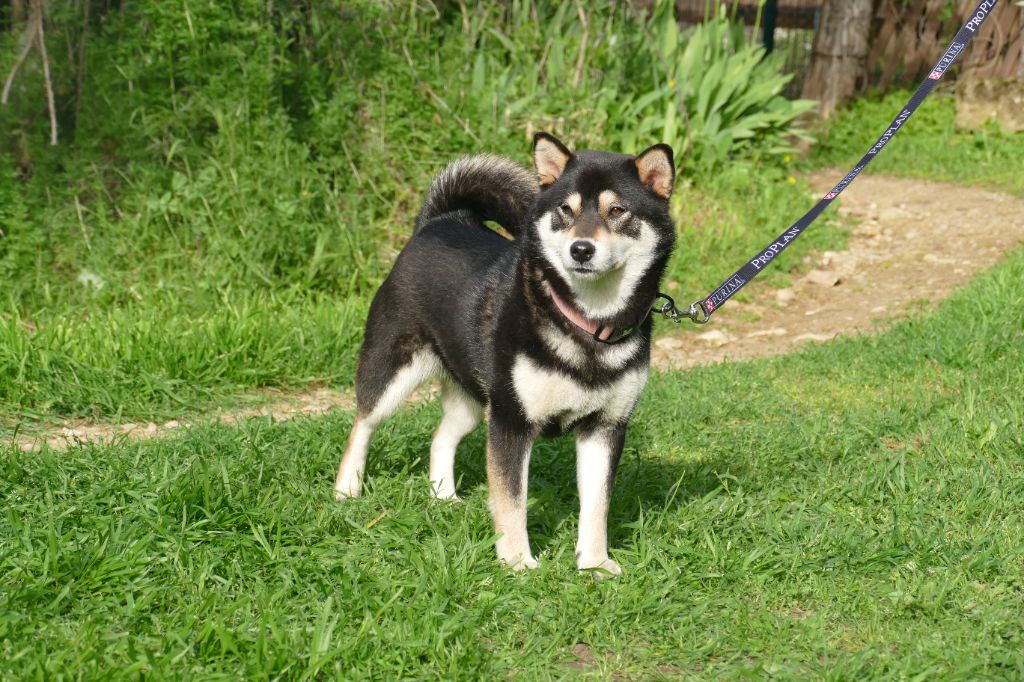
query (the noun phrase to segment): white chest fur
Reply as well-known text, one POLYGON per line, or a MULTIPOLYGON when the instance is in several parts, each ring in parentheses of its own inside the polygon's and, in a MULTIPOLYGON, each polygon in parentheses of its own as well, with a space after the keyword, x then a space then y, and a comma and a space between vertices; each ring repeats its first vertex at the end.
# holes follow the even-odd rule
POLYGON ((524 355, 519 355, 514 364, 512 374, 514 388, 528 418, 534 423, 543 423, 558 416, 564 425, 588 415, 599 413, 608 421, 617 421, 628 416, 633 409, 646 382, 648 369, 644 367, 624 373, 615 381, 606 385, 595 387, 584 386, 563 372, 542 367, 524 355))

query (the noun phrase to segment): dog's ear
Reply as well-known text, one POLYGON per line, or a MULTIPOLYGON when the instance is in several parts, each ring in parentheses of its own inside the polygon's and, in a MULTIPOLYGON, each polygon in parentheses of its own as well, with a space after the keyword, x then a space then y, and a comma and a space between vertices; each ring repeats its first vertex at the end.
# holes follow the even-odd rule
POLYGON ((641 183, 659 196, 666 199, 670 196, 673 188, 675 171, 672 148, 666 144, 656 144, 638 155, 635 162, 641 183))
POLYGON ((544 187, 553 183, 562 175, 572 155, 566 146, 553 136, 544 132, 539 132, 535 135, 533 152, 535 165, 538 175, 540 186, 544 187))

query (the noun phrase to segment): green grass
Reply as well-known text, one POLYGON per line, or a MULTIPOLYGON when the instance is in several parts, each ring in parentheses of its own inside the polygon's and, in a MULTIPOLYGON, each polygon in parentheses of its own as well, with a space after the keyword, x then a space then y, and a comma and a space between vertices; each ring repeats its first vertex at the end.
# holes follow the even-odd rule
MULTIPOLYGON (((680 252, 668 270, 681 298, 702 296, 813 202, 804 185, 789 185, 783 156, 795 109, 775 94, 782 87, 774 61, 762 62, 739 28, 721 23, 681 40, 669 16, 645 29, 644 14, 625 1, 583 9, 605 36, 584 46, 579 13, 568 4, 540 0, 501 5, 470 2, 464 15, 456 4, 362 2, 304 7, 255 1, 148 2, 95 10, 85 37, 78 5, 51 14, 46 34, 57 44, 82 45, 86 65, 77 71, 74 52, 53 57, 62 144, 47 146, 48 121, 38 116, 43 82, 31 67, 18 76, 10 105, 0 109, 0 433, 45 419, 160 420, 208 409, 236 392, 267 386, 348 385, 365 307, 408 235, 430 178, 453 156, 481 151, 505 153, 527 164, 532 130, 550 128, 572 145, 634 152, 660 140, 676 145, 681 174, 674 209, 680 224, 680 252), (701 134, 685 155, 682 105, 701 134), (647 30, 668 31, 654 46, 647 30), (666 89, 679 80, 678 102, 666 89)), ((793 247, 764 281, 778 283, 813 248, 839 248, 844 238, 838 225, 825 220, 812 236, 793 247)), ((0 73, 17 59, 20 33, 0 30, 0 73)))
MULTIPOLYGON (((482 429, 465 440, 457 468, 463 505, 430 502, 424 463, 439 410, 432 404, 407 411, 383 426, 371 452, 369 494, 342 505, 331 501, 331 481, 352 416, 343 412, 281 424, 258 418, 239 426, 203 425, 165 439, 26 453, 0 445, 0 678, 392 678, 1024 679, 1024 439, 1024 253, 1018 251, 929 316, 916 316, 875 338, 841 339, 788 357, 654 375, 631 428, 611 514, 611 544, 626 576, 598 585, 572 568, 576 505, 571 438, 539 442, 532 467, 530 531, 542 570, 516 575, 497 566, 486 503, 482 429), (587 643, 595 662, 568 668, 578 643, 587 643)), ((423 3, 292 10, 246 0, 239 3, 151 3, 144 23, 129 11, 98 21, 88 42, 89 90, 73 138, 48 151, 34 91, 0 112, 0 230, 0 436, 67 418, 158 421, 234 404, 253 387, 349 386, 369 297, 404 241, 429 178, 450 156, 485 148, 524 158, 530 125, 553 126, 566 140, 599 147, 619 122, 578 93, 594 90, 614 99, 617 75, 636 67, 605 46, 577 89, 553 87, 575 69, 572 61, 547 63, 548 76, 529 78, 509 54, 537 52, 528 2, 500 20, 482 5, 465 29, 453 5, 436 15, 423 3), (462 57, 485 54, 482 68, 462 57)), ((684 165, 673 204, 681 239, 668 274, 681 304, 702 295, 815 202, 776 151, 755 146, 709 171, 684 165)), ((872 166, 872 171, 935 178, 1023 192, 1024 135, 956 132, 950 98, 930 98, 872 166)), ((835 117, 805 167, 852 166, 902 105, 906 94, 858 101, 835 117)), ((844 231, 827 215, 758 281, 757 288, 784 284, 809 251, 841 248, 844 231)), ((78 44, 70 4, 52 17, 54 43, 78 44)), ((54 59, 61 111, 69 111, 74 72, 54 59)), ((0 35, 0 61, 13 59, 16 35, 0 35)), ((613 21, 630 20, 616 4, 613 21)))
POLYGON ((204 426, 165 440, 26 454, 7 448, 0 463, 3 520, 0 531, 0 674, 7 678, 85 677, 422 678, 637 678, 1012 679, 1024 676, 1024 467, 1024 395, 1018 390, 1024 381, 1024 254, 1019 253, 951 299, 934 316, 914 319, 879 337, 842 340, 776 360, 716 366, 653 377, 631 429, 611 513, 613 555, 626 567, 624 578, 599 584, 574 572, 575 498, 571 439, 541 441, 531 471, 531 532, 541 571, 514 575, 496 564, 485 498, 481 429, 464 442, 458 467, 464 504, 433 504, 427 498, 425 459, 438 408, 430 404, 399 415, 382 428, 371 452, 369 494, 341 505, 331 501, 330 484, 350 418, 346 413, 277 425, 258 418, 238 428, 204 426), (589 645, 597 661, 590 669, 564 667, 579 642, 589 645))
POLYGON ((12 426, 15 422, 56 416, 118 421, 176 419, 206 408, 230 402, 235 394, 255 387, 302 388, 314 383, 325 383, 338 387, 351 385, 368 302, 362 298, 342 299, 298 293, 278 294, 233 295, 204 311, 184 310, 169 296, 154 296, 155 300, 134 307, 91 310, 75 316, 56 315, 30 324, 11 310, 7 319, 0 318, 0 405, 4 406, 12 426))
MULTIPOLYGON (((1001 132, 994 124, 981 131, 960 130, 955 126, 955 101, 951 95, 940 93, 929 98, 871 164, 871 172, 971 184, 1004 191, 1020 196, 1024 195, 1024 134, 1001 132)), ((832 116, 812 157, 812 166, 837 166, 845 169, 852 168, 875 142, 910 97, 910 92, 897 91, 882 97, 875 96, 858 99, 832 116)))
MULTIPOLYGON (((220 290, 215 273, 197 278, 192 287, 180 282, 111 293, 86 282, 73 285, 91 291, 53 294, 52 300, 38 308, 12 302, 0 307, 0 413, 9 428, 51 416, 113 421, 175 419, 229 401, 232 393, 259 387, 299 387, 314 382, 340 387, 350 385, 370 295, 364 285, 348 287, 352 295, 311 290, 297 282, 291 289, 220 290)), ((668 278, 677 282, 682 302, 700 297, 780 230, 788 216, 797 215, 814 201, 804 185, 788 185, 783 170, 770 168, 761 176, 751 164, 739 163, 700 183, 682 182, 674 204, 681 234, 678 252, 669 267, 668 278)), ((810 237, 795 245, 763 280, 769 284, 786 281, 789 273, 811 249, 839 249, 845 235, 836 222, 825 219, 810 237)), ((395 251, 388 251, 362 270, 355 265, 352 272, 374 272, 367 282, 378 283, 395 251)), ((132 249, 136 243, 119 234, 109 248, 132 249)), ((413 214, 403 211, 394 218, 410 233, 413 214)), ((149 268, 151 260, 140 255, 135 262, 138 268, 149 268)))

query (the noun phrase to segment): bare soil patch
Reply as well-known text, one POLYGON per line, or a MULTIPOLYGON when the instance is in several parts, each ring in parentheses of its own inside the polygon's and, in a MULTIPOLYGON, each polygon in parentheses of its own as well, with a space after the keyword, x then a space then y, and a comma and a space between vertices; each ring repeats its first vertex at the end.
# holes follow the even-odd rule
POLYGON ((350 393, 321 388, 290 394, 268 389, 261 392, 256 396, 263 404, 251 407, 221 412, 191 420, 172 420, 162 423, 127 423, 118 425, 86 422, 69 422, 59 428, 40 430, 35 433, 18 435, 17 446, 24 451, 37 449, 46 443, 51 449, 63 449, 80 443, 108 442, 120 438, 132 440, 165 436, 178 429, 189 428, 199 423, 218 422, 228 424, 234 424, 247 418, 271 416, 275 421, 286 421, 298 416, 322 415, 335 408, 353 410, 356 402, 350 393))
MULTIPOLYGON (((852 231, 846 251, 822 253, 812 265, 813 269, 787 289, 775 290, 749 285, 756 292, 752 303, 728 302, 699 334, 680 332, 656 340, 652 363, 663 370, 788 353, 806 344, 826 341, 838 335, 875 331, 912 311, 936 305, 980 270, 995 264, 1008 252, 1024 241, 1024 199, 986 190, 935 182, 879 176, 861 176, 843 193, 839 213, 850 221, 852 231)), ((825 194, 843 173, 827 172, 809 178, 815 189, 825 194)))
MULTIPOLYGON (((808 343, 824 342, 838 335, 875 331, 910 311, 935 305, 980 270, 996 263, 1008 251, 1024 242, 1024 200, 1000 193, 942 183, 880 176, 863 176, 844 192, 839 213, 850 221, 852 231, 847 251, 820 254, 810 271, 788 289, 776 290, 750 285, 757 292, 752 303, 729 302, 700 333, 681 331, 658 339, 653 350, 653 365, 661 370, 788 353, 808 343)), ((262 405, 212 414, 198 419, 143 424, 131 423, 118 425, 75 422, 53 429, 38 428, 34 433, 19 434, 17 444, 23 451, 37 449, 43 444, 59 450, 79 443, 157 437, 203 422, 236 423, 249 417, 268 416, 280 422, 299 416, 320 415, 337 408, 354 410, 352 392, 320 388, 300 393, 260 392, 262 405)), ((810 177, 812 185, 824 194, 842 174, 831 171, 810 177)), ((425 387, 409 400, 423 401, 437 387, 425 387)))

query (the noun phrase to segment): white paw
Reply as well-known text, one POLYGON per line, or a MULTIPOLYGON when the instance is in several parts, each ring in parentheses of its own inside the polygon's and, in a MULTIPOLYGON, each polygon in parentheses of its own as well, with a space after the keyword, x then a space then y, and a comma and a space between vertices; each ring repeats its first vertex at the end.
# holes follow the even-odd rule
POLYGON ((503 551, 499 546, 498 553, 498 557, 501 563, 517 571, 528 569, 535 569, 539 567, 539 563, 528 551, 524 553, 520 552, 503 551))
POLYGON ((606 557, 602 558, 587 559, 581 558, 577 560, 577 566, 579 571, 586 571, 591 572, 595 580, 602 580, 622 575, 622 568, 614 561, 609 558, 606 557))
POLYGON ((335 485, 335 500, 341 502, 347 499, 352 498, 359 497, 361 492, 359 483, 357 482, 340 482, 335 485))
POLYGON ((539 568, 539 562, 531 556, 519 559, 513 563, 506 562, 513 570, 520 571, 529 569, 531 570, 539 568))
POLYGON ((432 483, 432 494, 435 499, 456 502, 461 501, 452 485, 441 482, 442 483, 432 483))

